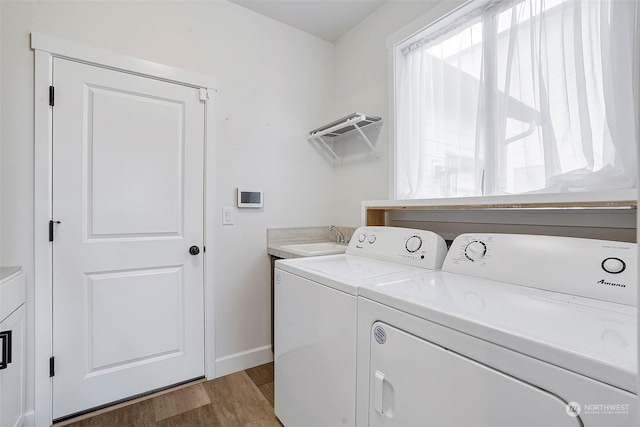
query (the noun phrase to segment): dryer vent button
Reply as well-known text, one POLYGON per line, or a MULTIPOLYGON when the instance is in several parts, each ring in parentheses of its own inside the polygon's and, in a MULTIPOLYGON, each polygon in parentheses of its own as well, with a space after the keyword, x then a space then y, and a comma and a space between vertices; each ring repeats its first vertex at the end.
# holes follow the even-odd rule
POLYGON ((384 344, 386 341, 386 332, 383 327, 377 325, 374 329, 373 334, 376 341, 380 344, 384 344))

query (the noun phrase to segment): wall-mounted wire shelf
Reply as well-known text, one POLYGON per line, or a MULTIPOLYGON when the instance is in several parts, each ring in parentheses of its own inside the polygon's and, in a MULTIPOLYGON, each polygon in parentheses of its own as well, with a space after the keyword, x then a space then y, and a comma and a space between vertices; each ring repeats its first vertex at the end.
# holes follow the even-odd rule
POLYGON ((321 142, 324 146, 339 163, 343 163, 341 159, 322 137, 338 137, 352 131, 357 131, 374 154, 379 158, 380 154, 376 150, 372 143, 361 129, 372 124, 381 122, 382 118, 375 116, 368 115, 361 113, 355 112, 331 123, 311 131, 308 140, 321 142))

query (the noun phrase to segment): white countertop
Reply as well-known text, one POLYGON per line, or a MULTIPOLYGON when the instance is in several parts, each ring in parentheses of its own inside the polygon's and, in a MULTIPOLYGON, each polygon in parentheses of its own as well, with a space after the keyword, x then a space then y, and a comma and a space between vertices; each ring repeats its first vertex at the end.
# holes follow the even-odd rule
MULTIPOLYGON (((275 257, 284 259, 305 257, 306 256, 281 248, 285 245, 307 243, 335 243, 335 232, 329 231, 329 226, 318 226, 314 227, 276 228, 267 230, 267 254, 275 257)), ((338 227, 345 235, 348 241, 356 228, 342 227, 338 227)))
POLYGON ((0 281, 1 281, 21 271, 21 267, 17 266, 11 266, 9 267, 0 267, 0 281))

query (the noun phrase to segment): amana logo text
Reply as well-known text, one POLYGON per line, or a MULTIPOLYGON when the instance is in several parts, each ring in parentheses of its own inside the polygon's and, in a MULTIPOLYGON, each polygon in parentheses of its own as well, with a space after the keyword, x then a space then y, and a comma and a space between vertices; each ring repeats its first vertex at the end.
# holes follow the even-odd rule
POLYGON ((624 288, 627 286, 624 284, 615 283, 604 281, 606 280, 602 279, 597 282, 599 284, 616 287, 620 287, 624 288))

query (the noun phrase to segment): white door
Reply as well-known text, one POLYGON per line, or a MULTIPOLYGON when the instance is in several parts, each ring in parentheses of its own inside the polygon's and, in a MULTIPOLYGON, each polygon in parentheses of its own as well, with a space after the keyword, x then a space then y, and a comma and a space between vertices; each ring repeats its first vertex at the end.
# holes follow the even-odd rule
POLYGON ((55 372, 53 379, 53 419, 59 418, 159 388, 202 376, 204 372, 203 254, 203 182, 204 108, 198 89, 56 58, 53 67, 55 98, 53 113, 53 219, 61 222, 53 226, 53 349, 55 372), (190 255, 192 245, 200 250, 200 254, 190 255))

